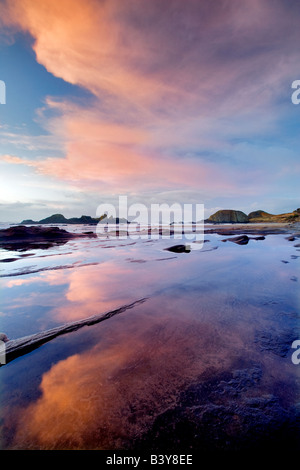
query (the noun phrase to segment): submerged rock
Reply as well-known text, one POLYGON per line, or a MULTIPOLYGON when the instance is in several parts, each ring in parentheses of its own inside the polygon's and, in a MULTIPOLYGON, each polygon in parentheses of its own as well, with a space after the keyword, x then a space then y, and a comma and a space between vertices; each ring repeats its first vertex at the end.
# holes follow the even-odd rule
POLYGON ((65 230, 58 227, 52 227, 30 226, 19 225, 17 226, 13 226, 6 229, 0 230, 0 241, 2 242, 16 240, 22 240, 35 238, 36 239, 53 239, 71 237, 74 235, 65 230))
POLYGON ((243 245, 248 244, 248 243, 250 239, 257 240, 264 240, 265 238, 265 236, 249 237, 246 235, 237 235, 239 236, 223 239, 222 241, 224 242, 229 241, 233 242, 237 244, 243 245))
POLYGON ((173 450, 175 440, 179 448, 188 451, 195 450, 200 451, 237 450, 272 449, 276 446, 293 449, 299 440, 300 434, 299 427, 300 409, 296 410, 295 406, 287 407, 282 406, 280 397, 262 390, 260 385, 263 377, 263 369, 260 364, 249 364, 249 367, 230 371, 225 371, 216 375, 212 373, 210 377, 201 379, 187 387, 179 396, 176 404, 157 416, 151 429, 141 439, 137 449, 154 452, 162 449, 166 452, 173 450))
POLYGON ((272 330, 267 331, 256 332, 255 337, 255 342, 259 347, 261 351, 267 351, 271 352, 276 355, 284 358, 287 357, 290 352, 292 343, 297 337, 297 333, 292 330, 284 330, 279 334, 272 330))
POLYGON ((166 248, 165 250, 177 253, 189 253, 191 250, 189 246, 187 245, 182 244, 178 245, 175 245, 171 247, 166 248))
POLYGON ((246 235, 240 235, 232 238, 228 238, 221 241, 229 241, 233 242, 237 244, 243 245, 248 244, 250 238, 246 235))
POLYGON ((245 392, 247 390, 251 387, 253 387, 260 382, 262 375, 262 369, 259 365, 255 365, 249 369, 241 369, 233 371, 232 378, 226 381, 221 381, 218 386, 218 392, 223 395, 224 394, 228 397, 234 397, 238 396, 241 392, 245 392))

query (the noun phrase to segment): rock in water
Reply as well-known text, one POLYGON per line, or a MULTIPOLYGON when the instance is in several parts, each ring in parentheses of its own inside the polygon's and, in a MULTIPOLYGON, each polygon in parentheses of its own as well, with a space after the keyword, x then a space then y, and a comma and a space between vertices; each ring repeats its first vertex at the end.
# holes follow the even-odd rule
POLYGON ((237 244, 243 245, 248 244, 250 238, 246 235, 240 235, 240 236, 229 238, 222 240, 223 241, 229 241, 233 242, 237 244))
POLYGON ((239 236, 227 238, 222 240, 224 242, 229 241, 233 242, 237 244, 243 245, 248 244, 249 240, 263 240, 266 238, 263 236, 253 237, 249 237, 246 235, 237 235, 239 236))
POLYGON ((183 244, 181 245, 175 245, 171 247, 165 249, 168 251, 174 252, 177 253, 189 253, 191 250, 189 246, 183 244))
POLYGON ((60 244, 65 243, 72 238, 79 236, 57 227, 28 226, 18 225, 6 229, 0 230, 0 246, 9 250, 23 250, 29 248, 47 248, 56 244, 60 244))

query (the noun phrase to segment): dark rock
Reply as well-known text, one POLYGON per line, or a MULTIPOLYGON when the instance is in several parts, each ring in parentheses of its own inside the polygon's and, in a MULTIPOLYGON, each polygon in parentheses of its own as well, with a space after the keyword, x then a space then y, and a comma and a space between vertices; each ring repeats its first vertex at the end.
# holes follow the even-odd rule
POLYGON ((165 249, 165 250, 177 253, 189 253, 191 250, 189 246, 185 245, 181 244, 183 245, 175 245, 171 247, 165 249))
POLYGON ((7 259, 0 260, 1 263, 6 263, 13 262, 19 259, 17 258, 5 258, 7 259))
POLYGON ((59 227, 32 226, 16 225, 18 226, 13 226, 7 229, 0 230, 0 246, 7 250, 13 250, 22 251, 35 248, 40 249, 46 249, 56 245, 61 245, 72 239, 84 237, 91 237, 93 238, 97 236, 94 232, 76 233, 71 233, 59 227))
POLYGON ((265 236, 249 237, 246 235, 237 235, 239 236, 224 239, 222 240, 223 242, 230 241, 242 245, 248 244, 249 240, 253 239, 254 240, 265 240, 265 236))
POLYGON ((69 233, 63 229, 56 227, 49 227, 31 226, 29 227, 21 225, 13 226, 7 229, 0 230, 0 246, 9 250, 23 250, 29 248, 48 248, 56 244, 61 244, 65 243, 72 238, 76 237, 77 235, 69 233))
POLYGON ((18 225, 6 229, 0 230, 0 241, 13 240, 19 240, 30 239, 34 237, 36 239, 51 239, 64 238, 70 236, 72 237, 72 234, 60 228, 56 227, 29 227, 18 225))
POLYGON ((221 241, 229 241, 233 242, 237 244, 243 245, 248 244, 248 243, 250 239, 247 235, 240 235, 232 238, 228 238, 221 241))
POLYGON ((96 314, 92 316, 79 320, 67 323, 66 324, 27 336, 21 338, 9 340, 5 334, 0 334, 0 339, 5 342, 7 342, 6 351, 6 363, 8 363, 15 359, 36 349, 50 341, 58 337, 75 331, 86 326, 91 326, 97 324, 135 307, 145 302, 148 298, 143 298, 105 313, 96 314))

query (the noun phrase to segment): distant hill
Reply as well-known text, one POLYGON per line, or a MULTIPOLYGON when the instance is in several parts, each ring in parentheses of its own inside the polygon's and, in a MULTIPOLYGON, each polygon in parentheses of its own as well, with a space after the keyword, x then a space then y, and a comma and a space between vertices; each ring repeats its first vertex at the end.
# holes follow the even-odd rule
POLYGON ((207 223, 283 223, 300 222, 300 207, 294 211, 290 213, 285 213, 276 215, 268 213, 262 210, 253 211, 247 215, 244 212, 235 210, 220 210, 213 214, 207 219, 204 221, 207 223))
POLYGON ((249 222, 255 223, 262 222, 273 222, 278 223, 283 222, 281 223, 290 222, 300 222, 300 208, 297 209, 291 213, 285 213, 276 215, 268 213, 264 211, 260 210, 249 213, 248 218, 249 218, 249 222))
POLYGON ((105 214, 98 218, 93 218, 90 216, 83 215, 79 218, 75 217, 67 219, 61 214, 54 214, 38 221, 35 221, 31 219, 26 219, 21 222, 22 225, 29 225, 40 224, 38 225, 47 224, 78 224, 97 225, 99 222, 104 223, 125 223, 128 221, 125 219, 114 218, 110 217, 108 219, 105 214))
POLYGON ((76 217, 68 219, 63 216, 65 215, 59 214, 54 214, 46 218, 36 221, 30 219, 26 219, 21 222, 21 224, 25 225, 40 224, 97 224, 101 218, 93 218, 89 216, 82 215, 80 218, 76 218, 76 217))
MULTIPOLYGON (((213 214, 203 222, 212 224, 221 223, 283 223, 300 222, 300 207, 294 211, 290 213, 285 213, 276 215, 268 213, 262 210, 253 211, 247 215, 243 212, 238 210, 220 210, 213 214)), ((79 218, 75 217, 67 219, 61 214, 54 214, 38 221, 34 221, 30 219, 26 219, 21 222, 22 225, 47 224, 78 224, 97 225, 99 222, 104 223, 130 223, 125 219, 113 218, 112 216, 108 218, 105 214, 98 218, 93 218, 90 216, 83 215, 79 218)))

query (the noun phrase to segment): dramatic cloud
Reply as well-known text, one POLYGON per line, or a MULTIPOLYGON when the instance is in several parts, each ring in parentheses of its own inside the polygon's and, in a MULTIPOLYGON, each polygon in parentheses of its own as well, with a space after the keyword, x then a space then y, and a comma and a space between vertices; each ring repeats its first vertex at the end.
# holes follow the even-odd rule
MULTIPOLYGON (((33 166, 38 172, 76 185, 84 191, 137 192, 142 190, 201 189, 208 197, 219 196, 230 197, 241 193, 251 195, 272 192, 277 182, 269 177, 274 171, 272 158, 258 161, 255 155, 249 160, 253 139, 258 142, 259 154, 270 153, 270 140, 275 140, 288 113, 289 85, 296 76, 299 54, 297 45, 300 39, 298 24, 299 6, 294 0, 288 7, 283 0, 225 1, 214 2, 194 0, 143 1, 131 0, 63 0, 56 2, 49 0, 9 0, 2 21, 11 32, 28 32, 34 38, 33 47, 37 60, 52 74, 68 82, 86 88, 94 97, 79 105, 65 100, 48 97, 38 115, 39 121, 55 142, 59 142, 64 157, 56 158, 51 154, 32 160, 20 154, 5 162, 33 166)), ((275 164, 275 174, 280 174, 286 154, 291 155, 282 133, 281 140, 271 146, 281 158, 275 164)))
MULTIPOLYGON (((296 53, 295 40, 299 39, 294 12, 279 1, 269 2, 261 0, 241 2, 236 0, 215 2, 189 0, 184 3, 178 0, 169 0, 162 5, 161 1, 113 0, 107 1, 87 0, 63 0, 58 3, 50 0, 13 0, 8 3, 8 21, 17 28, 27 31, 35 38, 34 48, 38 61, 44 65, 48 71, 72 83, 84 86, 102 98, 104 91, 110 93, 105 98, 117 96, 136 109, 145 104, 162 108, 167 114, 194 102, 194 112, 201 113, 201 105, 211 103, 212 96, 228 103, 233 99, 232 94, 225 96, 226 92, 236 87, 236 97, 244 104, 252 93, 262 92, 279 81, 287 72, 287 64, 292 63, 296 53), (255 79, 257 73, 269 82, 260 83, 255 79), (162 98, 169 100, 162 104, 162 98)), ((273 91, 268 89, 267 96, 273 91)))

